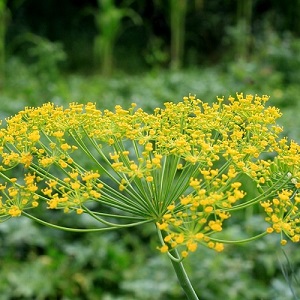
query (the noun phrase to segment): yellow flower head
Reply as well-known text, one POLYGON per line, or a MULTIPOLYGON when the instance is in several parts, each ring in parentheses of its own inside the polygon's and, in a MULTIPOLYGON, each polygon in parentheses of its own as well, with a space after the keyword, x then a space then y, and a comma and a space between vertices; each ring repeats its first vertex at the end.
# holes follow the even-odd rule
POLYGON ((216 102, 208 104, 190 94, 179 103, 168 102, 161 108, 154 109, 153 113, 147 113, 134 104, 126 109, 117 104, 113 110, 99 110, 94 103, 70 103, 67 108, 48 103, 36 108, 27 108, 7 120, 0 130, 0 221, 12 217, 27 215, 43 201, 48 209, 58 209, 65 213, 83 214, 101 223, 101 230, 152 222, 162 234, 160 252, 167 252, 175 248, 180 248, 181 257, 185 257, 202 245, 217 251, 223 251, 223 240, 218 238, 224 230, 226 221, 238 210, 260 203, 268 221, 267 233, 275 232, 287 237, 294 242, 299 242, 300 168, 300 146, 294 141, 279 137, 283 129, 275 121, 282 115, 278 109, 266 104, 270 97, 238 94, 228 98, 218 97, 216 102), (251 193, 246 193, 248 182, 257 195, 251 200, 251 193), (16 178, 10 178, 12 171, 16 178))

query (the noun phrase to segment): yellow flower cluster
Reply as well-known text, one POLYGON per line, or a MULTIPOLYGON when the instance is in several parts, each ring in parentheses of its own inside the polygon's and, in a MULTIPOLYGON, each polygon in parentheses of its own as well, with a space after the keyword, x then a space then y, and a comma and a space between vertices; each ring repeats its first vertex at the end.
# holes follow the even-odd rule
POLYGON ((40 179, 34 174, 27 173, 24 177, 24 184, 22 185, 17 184, 17 178, 6 178, 7 182, 4 184, 0 184, 1 197, 0 198, 0 220, 6 220, 9 216, 14 217, 20 216, 23 210, 37 207, 39 204, 39 196, 35 193, 38 188, 36 184, 40 179))
POLYGON ((223 251, 223 243, 212 241, 209 236, 213 233, 222 231, 223 221, 229 218, 230 214, 228 211, 234 204, 245 196, 245 193, 240 189, 241 183, 237 181, 230 183, 236 176, 237 172, 231 167, 226 175, 223 173, 221 177, 218 177, 219 170, 214 169, 201 171, 204 181, 193 178, 189 182, 194 191, 187 195, 180 198, 180 203, 176 211, 176 204, 169 205, 167 213, 163 216, 162 221, 157 223, 158 228, 165 231, 167 234, 164 238, 165 244, 159 249, 163 252, 181 245, 185 245, 184 249, 181 253, 182 257, 186 257, 188 253, 196 251, 199 242, 217 251, 223 251))
MULTIPOLYGON (((267 228, 267 232, 271 233, 274 231, 278 233, 283 233, 287 236, 294 242, 300 242, 300 215, 299 211, 300 195, 299 193, 294 194, 294 192, 290 190, 283 190, 280 192, 278 192, 278 196, 270 201, 270 200, 262 202, 261 204, 267 214, 266 221, 272 224, 272 227, 267 228)), ((282 236, 281 244, 285 245, 287 242, 282 236)))
POLYGON ((50 199, 47 202, 48 208, 53 209, 63 208, 65 212, 69 212, 70 209, 76 209, 77 214, 83 213, 82 204, 87 201, 93 199, 99 199, 101 195, 100 189, 103 187, 103 183, 97 183, 97 178, 101 176, 97 173, 91 171, 86 173, 81 174, 80 179, 78 172, 74 172, 67 173, 67 177, 63 178, 64 185, 60 184, 57 180, 53 179, 46 182, 47 186, 46 188, 42 189, 42 193, 50 199))
POLYGON ((217 98, 216 102, 210 105, 190 95, 178 103, 166 102, 164 108, 157 108, 150 114, 133 104, 127 110, 117 105, 114 111, 98 110, 94 103, 81 104, 71 103, 65 108, 48 103, 36 108, 28 107, 6 121, 6 125, 0 129, 0 168, 1 186, 0 217, 4 220, 10 217, 15 217, 43 202, 48 209, 61 209, 65 212, 87 213, 108 227, 120 224, 130 226, 142 222, 155 222, 159 231, 163 231, 160 250, 165 252, 181 246, 182 258, 196 250, 199 243, 219 251, 223 250, 223 244, 211 235, 222 230, 224 221, 230 217, 232 212, 260 202, 267 214, 266 221, 272 224, 267 230, 286 234, 295 242, 299 240, 299 196, 300 178, 299 165, 300 161, 299 146, 296 142, 278 138, 283 129, 275 123, 280 114, 279 109, 266 105, 269 96, 256 96, 239 94, 235 97, 217 98), (261 195, 253 199, 245 197, 241 176, 246 176, 256 184, 261 195), (92 206, 87 206, 89 201, 93 202, 92 206), (108 220, 117 220, 112 224, 108 220))
POLYGON ((274 150, 278 153, 275 159, 271 162, 269 162, 269 166, 265 168, 266 179, 262 188, 273 190, 268 200, 261 202, 261 205, 264 209, 267 215, 266 219, 272 226, 266 229, 268 233, 276 232, 281 234, 281 242, 284 246, 287 242, 284 235, 291 239, 294 242, 300 242, 300 212, 299 208, 300 200, 300 146, 294 141, 288 142, 286 138, 283 139, 279 140, 278 144, 274 150))

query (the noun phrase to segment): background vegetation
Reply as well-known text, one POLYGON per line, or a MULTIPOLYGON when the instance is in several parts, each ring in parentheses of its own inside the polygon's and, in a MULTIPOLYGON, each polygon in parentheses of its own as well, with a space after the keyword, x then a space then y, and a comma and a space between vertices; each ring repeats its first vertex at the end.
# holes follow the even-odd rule
MULTIPOLYGON (((35 106, 50 101, 62 106, 71 101, 84 102, 95 101, 100 109, 112 109, 116 103, 127 107, 133 101, 148 111, 168 101, 179 101, 190 92, 211 103, 218 96, 227 96, 237 92, 267 94, 271 96, 270 104, 281 108, 284 115, 280 120, 285 129, 285 134, 300 142, 300 86, 300 1, 262 0, 225 1, 187 0, 150 1, 102 0, 74 1, 0 0, 0 115, 2 120, 27 106, 35 106)), ((138 299, 184 299, 167 259, 156 251, 157 240, 151 226, 104 234, 75 234, 53 231, 21 218, 0 225, 0 292, 2 299, 88 299, 138 299)), ((195 287, 203 295, 203 299, 279 299, 299 299, 300 259, 299 245, 290 245, 281 249, 277 237, 270 237, 259 242, 240 246, 228 246, 223 253, 218 254, 202 248, 185 262, 195 287)), ((247 219, 246 228, 240 228, 239 224, 231 223, 225 234, 235 239, 242 238, 259 229, 264 230, 264 224, 249 211, 239 218, 247 219)), ((73 215, 66 216, 49 214, 49 218, 67 225, 74 222, 73 215)), ((83 220, 81 226, 90 225, 83 220)))

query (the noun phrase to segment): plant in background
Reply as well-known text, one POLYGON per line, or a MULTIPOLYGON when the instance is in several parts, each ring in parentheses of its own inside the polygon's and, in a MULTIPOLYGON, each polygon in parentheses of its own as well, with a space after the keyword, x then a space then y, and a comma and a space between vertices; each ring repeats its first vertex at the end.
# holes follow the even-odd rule
POLYGON ((245 61, 249 58, 252 35, 252 22, 253 0, 246 0, 244 1, 237 2, 236 13, 237 18, 235 26, 228 26, 226 31, 230 42, 234 45, 234 49, 233 53, 236 59, 241 61, 245 61))
POLYGON ((225 243, 241 243, 253 240, 274 232, 281 235, 281 244, 285 245, 288 240, 300 242, 299 190, 300 186, 300 146, 295 142, 279 136, 283 129, 275 123, 281 114, 277 108, 265 105, 269 97, 238 94, 236 98, 217 98, 217 102, 209 105, 190 95, 177 104, 171 102, 165 103, 165 108, 156 108, 151 115, 134 104, 126 110, 117 104, 114 111, 98 110, 93 102, 86 104, 70 103, 69 107, 65 108, 48 103, 36 108, 27 107, 6 121, 0 132, 1 148, 1 191, 0 214, 1 222, 13 217, 25 216, 45 225, 62 230, 84 232, 98 232, 152 223, 156 226, 159 239, 158 250, 169 256, 181 285, 189 299, 198 299, 183 267, 182 260, 201 245, 217 251, 222 251, 225 243), (260 213, 265 214, 266 230, 243 240, 223 240, 220 235, 226 221, 236 212, 258 204, 262 207, 260 213), (54 224, 37 216, 38 209, 59 210, 63 213, 73 214, 75 218, 85 215, 99 222, 98 228, 77 228, 75 220, 72 228, 54 224), (256 188, 256 196, 248 198, 246 194, 245 179, 252 182, 256 188), (84 155, 89 159, 90 165, 82 165, 84 155))
POLYGON ((188 2, 186 0, 182 0, 178 1, 171 0, 169 1, 170 11, 170 18, 171 40, 171 69, 177 69, 181 67, 184 52, 185 30, 185 22, 188 2))
POLYGON ((9 13, 8 9, 6 5, 7 0, 0 0, 0 88, 4 87, 3 86, 4 75, 5 55, 5 39, 7 27, 7 17, 9 13))
POLYGON ((115 43, 121 28, 122 22, 124 18, 128 17, 136 24, 141 22, 141 17, 131 9, 127 7, 119 8, 115 5, 114 0, 97 0, 99 8, 95 14, 94 12, 95 23, 99 34, 95 37, 94 44, 94 51, 96 62, 101 64, 101 68, 103 75, 111 75, 113 67, 113 54, 115 43))
POLYGON ((32 62, 32 69, 35 74, 39 76, 40 80, 46 89, 50 82, 55 82, 59 76, 60 73, 59 68, 59 64, 64 62, 66 59, 66 54, 61 43, 56 42, 52 42, 49 40, 40 36, 30 33, 25 33, 19 37, 21 42, 29 43, 28 51, 28 55, 32 62))

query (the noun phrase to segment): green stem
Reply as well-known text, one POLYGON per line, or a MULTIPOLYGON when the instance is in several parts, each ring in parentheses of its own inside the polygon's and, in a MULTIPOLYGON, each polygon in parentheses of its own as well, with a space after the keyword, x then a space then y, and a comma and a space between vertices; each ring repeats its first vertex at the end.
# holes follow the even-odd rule
POLYGON ((223 243, 226 244, 238 244, 247 243, 256 240, 265 236, 268 235, 267 231, 265 231, 255 236, 249 238, 238 240, 224 240, 216 238, 210 237, 210 240, 217 242, 223 243))
MULTIPOLYGON (((199 300, 199 299, 193 288, 193 287, 185 270, 182 261, 182 259, 179 254, 177 250, 178 249, 173 249, 168 252, 168 256, 170 259, 174 269, 179 282, 186 295, 188 300, 199 300)), ((166 233, 161 231, 156 227, 159 239, 163 246, 164 241, 163 239, 166 233)))
POLYGON ((178 258, 178 260, 171 259, 172 264, 176 274, 179 282, 186 295, 188 300, 199 300, 199 299, 193 288, 193 287, 185 270, 183 264, 180 259, 179 255, 176 249, 174 249, 170 251, 172 255, 176 258, 178 258))
POLYGON ((118 228, 116 227, 111 227, 93 228, 88 229, 86 228, 74 228, 61 226, 50 223, 33 216, 29 214, 24 211, 22 211, 22 214, 27 217, 43 225, 48 227, 65 231, 74 232, 95 232, 113 230, 118 228))

